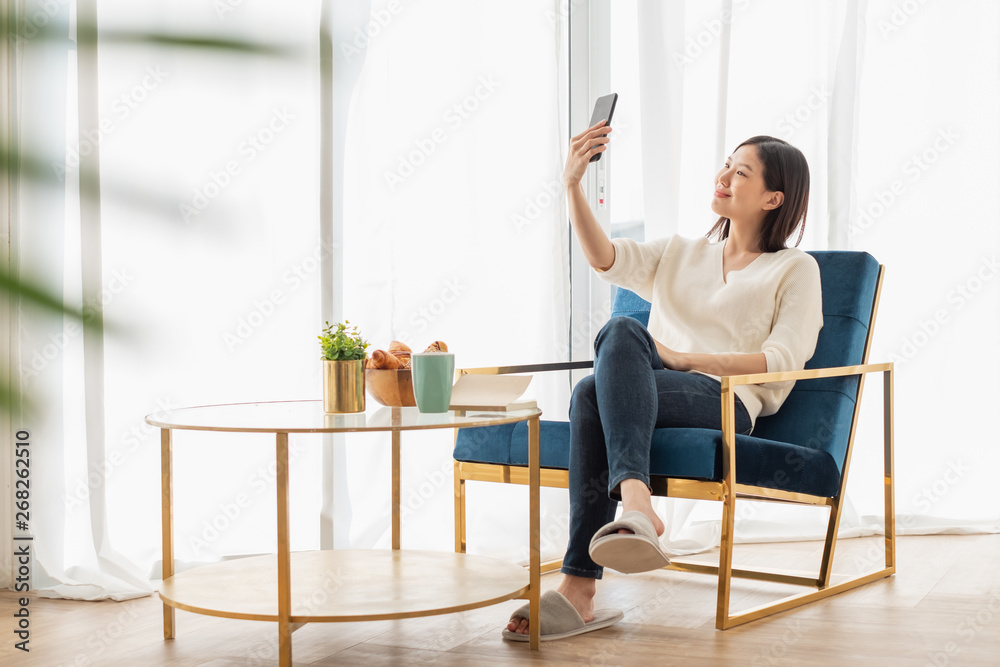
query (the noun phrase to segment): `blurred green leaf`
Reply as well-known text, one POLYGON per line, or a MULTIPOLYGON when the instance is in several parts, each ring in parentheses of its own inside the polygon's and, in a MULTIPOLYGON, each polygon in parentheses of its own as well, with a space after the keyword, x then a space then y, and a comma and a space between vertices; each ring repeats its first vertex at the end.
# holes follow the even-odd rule
POLYGON ((98 317, 86 317, 84 312, 68 306, 60 299, 49 293, 42 288, 23 281, 12 275, 5 269, 0 269, 0 290, 16 296, 21 299, 47 310, 72 317, 81 321, 86 326, 96 326, 98 317))
MULTIPOLYGON (((15 407, 14 403, 18 400, 7 388, 6 384, 0 384, 0 413, 10 415, 15 414, 15 407)), ((0 372, 2 372, 7 376, 9 376, 9 371, 5 368, 0 368, 0 372)))
MULTIPOLYGON (((258 56, 276 58, 301 57, 301 49, 211 35, 186 35, 157 31, 99 29, 94 24, 78 22, 75 26, 76 42, 111 46, 122 45, 150 46, 181 50, 195 50, 210 54, 258 56)), ((70 31, 68 24, 48 19, 42 27, 25 17, 24 10, 13 3, 4 3, 4 8, 0 13, 0 44, 10 52, 34 40, 70 41, 70 31)), ((0 293, 7 293, 39 308, 79 320, 86 327, 104 327, 103 318, 66 305, 59 294, 51 294, 43 287, 32 284, 0 267, 0 293)), ((0 177, 11 178, 15 187, 18 178, 65 188, 67 174, 63 162, 47 164, 37 156, 21 153, 15 148, 0 144, 0 177)), ((89 172, 77 168, 82 197, 109 196, 147 210, 155 209, 170 219, 176 219, 178 202, 136 186, 92 186, 99 181, 89 172)), ((20 395, 4 381, 0 386, 0 410, 12 415, 27 405, 28 397, 20 395)), ((9 369, 0 369, 8 379, 9 369)))
MULTIPOLYGON (((0 412, 8 414, 15 414, 15 408, 22 402, 28 401, 29 397, 23 397, 9 390, 8 383, 0 383, 0 412)), ((5 368, 0 368, 5 377, 9 377, 9 369, 5 368)), ((29 408, 31 405, 25 405, 24 408, 29 408)))
POLYGON ((56 180, 55 171, 46 166, 42 161, 29 155, 24 155, 6 145, 0 144, 0 171, 5 172, 17 173, 33 180, 56 180))
MULTIPOLYGON (((211 52, 271 57, 288 57, 300 55, 300 51, 294 48, 210 34, 194 35, 159 31, 102 29, 93 24, 77 22, 75 34, 77 42, 93 42, 96 38, 98 45, 149 45, 173 49, 199 50, 211 52)), ((4 38, 21 44, 38 40, 69 41, 69 26, 51 19, 42 27, 32 22, 29 27, 23 22, 12 21, 13 9, 7 9, 5 20, 0 23, 16 28, 3 34, 4 38)))
MULTIPOLYGON (((181 202, 159 194, 142 185, 132 184, 111 184, 103 183, 100 188, 96 187, 94 178, 88 178, 93 173, 85 168, 78 167, 68 172, 71 178, 79 178, 81 196, 93 198, 100 192, 101 196, 156 214, 161 218, 172 220, 178 219, 178 207, 181 202)), ((61 173, 57 168, 65 169, 66 165, 61 159, 59 163, 46 165, 43 161, 33 156, 18 152, 10 147, 0 144, 0 174, 7 172, 16 174, 25 179, 61 188, 65 186, 67 173, 61 173)))
MULTIPOLYGON (((250 55, 277 57, 287 57, 297 55, 293 50, 283 47, 209 35, 201 36, 181 35, 162 32, 132 31, 117 31, 101 30, 98 34, 98 44, 129 44, 152 45, 173 48, 193 49, 250 55)), ((80 39, 87 37, 93 38, 93 26, 88 26, 80 30, 80 39)))

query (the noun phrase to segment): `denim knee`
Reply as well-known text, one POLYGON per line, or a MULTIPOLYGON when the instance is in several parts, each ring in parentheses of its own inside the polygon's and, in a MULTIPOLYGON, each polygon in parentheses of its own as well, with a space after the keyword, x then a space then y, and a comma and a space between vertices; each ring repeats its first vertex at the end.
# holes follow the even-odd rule
POLYGON ((605 354, 614 351, 621 351, 630 355, 633 350, 639 355, 647 354, 658 359, 654 341, 647 329, 640 321, 628 316, 615 316, 610 319, 599 332, 594 341, 595 362, 603 349, 605 354))
POLYGON ((611 336, 619 336, 634 333, 640 334, 644 338, 649 335, 646 327, 639 321, 633 317, 618 315, 610 318, 606 324, 601 329, 595 339, 595 345, 604 338, 611 336))
POLYGON ((596 392, 596 377, 592 374, 584 377, 578 382, 574 388, 571 396, 569 412, 570 420, 573 421, 573 415, 580 410, 584 410, 584 414, 591 414, 596 415, 598 411, 596 392))

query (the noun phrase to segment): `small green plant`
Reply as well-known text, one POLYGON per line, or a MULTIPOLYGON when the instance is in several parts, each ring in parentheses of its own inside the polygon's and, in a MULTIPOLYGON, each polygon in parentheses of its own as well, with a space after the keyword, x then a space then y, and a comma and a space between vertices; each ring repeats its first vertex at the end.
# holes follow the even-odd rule
POLYGON ((348 328, 349 320, 338 324, 335 331, 333 326, 328 321, 322 335, 318 336, 322 350, 322 358, 326 360, 364 360, 369 343, 363 340, 356 327, 348 328))

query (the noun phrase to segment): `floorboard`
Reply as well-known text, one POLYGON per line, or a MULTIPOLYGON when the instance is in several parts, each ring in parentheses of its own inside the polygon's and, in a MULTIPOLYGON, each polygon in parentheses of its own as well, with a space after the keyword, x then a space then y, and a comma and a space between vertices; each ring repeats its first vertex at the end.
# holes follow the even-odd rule
MULTIPOLYGON (((597 606, 624 609, 626 618, 614 627, 568 640, 544 643, 542 652, 530 652, 526 645, 503 642, 499 634, 511 612, 524 603, 516 600, 462 613, 396 621, 306 625, 293 634, 295 664, 320 666, 475 665, 710 665, 736 666, 880 664, 925 666, 1000 665, 1000 535, 898 537, 897 575, 856 590, 723 632, 714 629, 716 589, 713 577, 665 571, 625 576, 610 571, 598 587, 597 606)), ((83 602, 30 597, 30 653, 16 650, 14 634, 18 594, 5 590, 0 593, 0 664, 22 666, 140 665, 202 667, 277 665, 277 627, 271 623, 228 620, 177 611, 178 639, 162 640, 162 604, 154 596, 126 602, 83 602)), ((819 565, 820 542, 738 545, 734 558, 736 566, 791 570, 813 570, 819 565)), ((882 538, 841 540, 834 573, 851 575, 880 566, 882 538)), ((733 580, 732 609, 736 612, 804 589, 750 580, 733 580)), ((555 588, 559 574, 543 576, 543 589, 555 588)), ((690 559, 709 562, 718 555, 709 552, 690 559)))

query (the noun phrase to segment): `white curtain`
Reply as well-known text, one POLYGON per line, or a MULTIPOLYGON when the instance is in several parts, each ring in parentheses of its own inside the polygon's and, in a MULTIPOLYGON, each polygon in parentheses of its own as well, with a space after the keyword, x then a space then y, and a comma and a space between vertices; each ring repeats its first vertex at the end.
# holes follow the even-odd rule
MULTIPOLYGON (((860 81, 861 118, 857 148, 857 203, 848 228, 849 248, 868 250, 888 267, 872 355, 896 364, 897 524, 903 533, 1000 531, 1000 507, 991 493, 1000 459, 1000 440, 991 416, 1000 400, 1000 389, 991 379, 1000 366, 997 332, 1000 328, 1000 226, 991 200, 1000 179, 1000 124, 1000 6, 990 1, 965 0, 947 4, 870 2, 864 74, 860 81)), ((861 514, 869 515, 877 501, 858 492, 856 503, 861 514)), ((878 423, 863 423, 859 438, 875 439, 878 423)), ((862 459, 869 469, 877 465, 877 457, 862 459)))
MULTIPOLYGON (((317 68, 318 7, 252 3, 227 12, 200 1, 153 6, 103 0, 98 4, 100 62, 80 74, 80 86, 97 95, 94 127, 81 128, 75 51, 55 30, 48 37, 22 41, 21 151, 42 160, 60 178, 55 188, 22 179, 16 246, 22 276, 38 281, 87 314, 102 308, 107 321, 102 361, 76 321, 42 315, 24 306, 17 316, 21 391, 37 411, 23 414, 19 424, 33 433, 32 524, 35 540, 34 584, 42 596, 121 599, 151 592, 149 579, 160 576, 159 437, 142 419, 157 409, 211 403, 317 397, 316 350, 320 246, 317 219, 317 68), (223 48, 159 45, 153 39, 121 40, 121 33, 157 33, 182 36, 218 36, 284 50, 283 56, 246 54, 223 48), (81 221, 78 177, 99 144, 102 215, 81 221), (96 233, 103 237, 98 256, 86 244, 96 233), (97 288, 84 283, 96 270, 97 288)), ((274 439, 186 433, 176 435, 176 556, 183 561, 211 561, 225 554, 258 553, 274 549, 273 520, 273 474, 267 466, 274 439)), ((295 549, 313 545, 318 534, 316 470, 320 449, 303 446, 296 450, 292 472, 310 481, 293 488, 295 549)), ((30 2, 25 15, 62 23, 62 35, 74 35, 69 4, 30 2), (44 13, 58 6, 59 17, 44 13)))
MULTIPOLYGON (((1000 28, 996 3, 970 0, 946 4, 853 0, 807 3, 788 0, 655 3, 637 0, 637 38, 646 239, 676 232, 692 237, 704 234, 712 222, 708 192, 720 159, 751 135, 768 134, 790 141, 805 153, 811 170, 810 212, 802 248, 867 250, 888 267, 870 360, 896 362, 896 508, 899 533, 1000 531, 1000 510, 989 497, 990 477, 1000 459, 997 437, 987 415, 1000 396, 989 378, 1000 362, 995 343, 1000 301, 997 217, 988 202, 1000 174, 997 167, 1000 28)), ((868 381, 848 488, 849 505, 841 522, 843 536, 882 531, 881 378, 868 381)), ((826 512, 746 503, 737 517, 737 539, 761 541, 822 537, 826 512)), ((676 552, 699 551, 718 543, 718 510, 704 503, 664 500, 660 506, 670 523, 664 543, 676 552)))
MULTIPOLYGON (((75 6, 31 0, 24 16, 45 16, 54 37, 22 40, 20 148, 54 170, 54 186, 22 178, 19 213, 12 235, 20 272, 87 313, 102 309, 108 325, 96 348, 76 321, 21 307, 10 327, 20 345, 17 366, 22 396, 37 409, 20 413, 18 425, 33 433, 31 530, 35 538, 34 585, 43 596, 123 599, 149 593, 160 572, 159 434, 142 417, 159 409, 219 403, 320 398, 317 336, 325 313, 340 311, 378 348, 398 338, 418 348, 438 339, 448 342, 462 367, 557 360, 567 347, 567 237, 560 184, 566 84, 563 16, 554 0, 484 5, 456 2, 365 1, 333 5, 329 46, 334 50, 333 155, 321 153, 320 3, 98 2, 100 61, 79 71, 83 91, 98 95, 93 107, 81 106, 75 46, 75 6), (122 38, 127 33, 218 38, 250 45, 250 51, 122 38), (100 214, 79 194, 78 178, 100 147, 100 214), (331 182, 320 182, 320 159, 332 159, 331 182), (342 283, 325 275, 340 252, 342 283), (320 216, 321 193, 332 187, 331 210, 320 216)), ((174 434, 175 550, 180 568, 229 556, 275 551, 273 436, 178 431, 174 434)), ((320 548, 332 523, 337 547, 388 546, 388 440, 348 437, 330 449, 318 435, 291 437, 292 549, 320 548)), ((450 432, 403 436, 404 546, 452 549, 450 432)), ((519 558, 527 546, 526 494, 472 489, 470 551, 500 548, 519 558), (474 518, 497 507, 498 497, 523 509, 474 518)), ((532 392, 547 413, 565 413, 570 385, 565 377, 535 380, 532 392)), ((557 492, 548 507, 565 509, 566 499, 557 492)))
MULTIPOLYGON (((18 339, 18 384, 23 398, 18 425, 30 433, 30 508, 26 522, 17 526, 19 537, 33 536, 33 583, 41 596, 124 599, 148 594, 152 589, 143 574, 112 544, 113 530, 108 521, 109 495, 101 477, 110 470, 104 456, 105 412, 101 330, 39 311, 22 302, 12 316, 12 327, 18 339)), ((86 252, 100 247, 100 228, 92 225, 92 214, 100 207, 95 196, 81 197, 81 169, 96 175, 97 158, 88 129, 95 110, 89 107, 77 115, 77 49, 67 37, 75 37, 68 4, 27 2, 17 28, 16 57, 19 63, 17 121, 22 170, 18 200, 18 218, 11 231, 20 277, 42 287, 68 305, 86 310, 90 322, 102 307, 103 295, 118 289, 102 282, 100 255, 86 252)))
MULTIPOLYGON (((441 339, 454 351, 458 368, 565 360, 568 319, 568 246, 561 172, 566 129, 559 112, 566 94, 563 20, 559 2, 530 0, 500 3, 472 3, 455 0, 406 7, 378 37, 371 40, 350 113, 345 174, 345 316, 359 324, 376 349, 399 339, 418 351, 441 339)), ((452 439, 436 432, 403 434, 403 546, 437 548, 453 543, 452 439)), ((388 434, 350 438, 346 448, 352 510, 351 545, 389 546, 388 434)), ((469 551, 526 559, 525 491, 475 483, 469 485, 469 551)), ((567 419, 569 388, 567 376, 537 374, 530 389, 548 419, 567 419)), ((565 492, 545 492, 546 528, 556 535, 569 510, 565 492)), ((566 541, 556 536, 546 553, 558 557, 566 541)))

